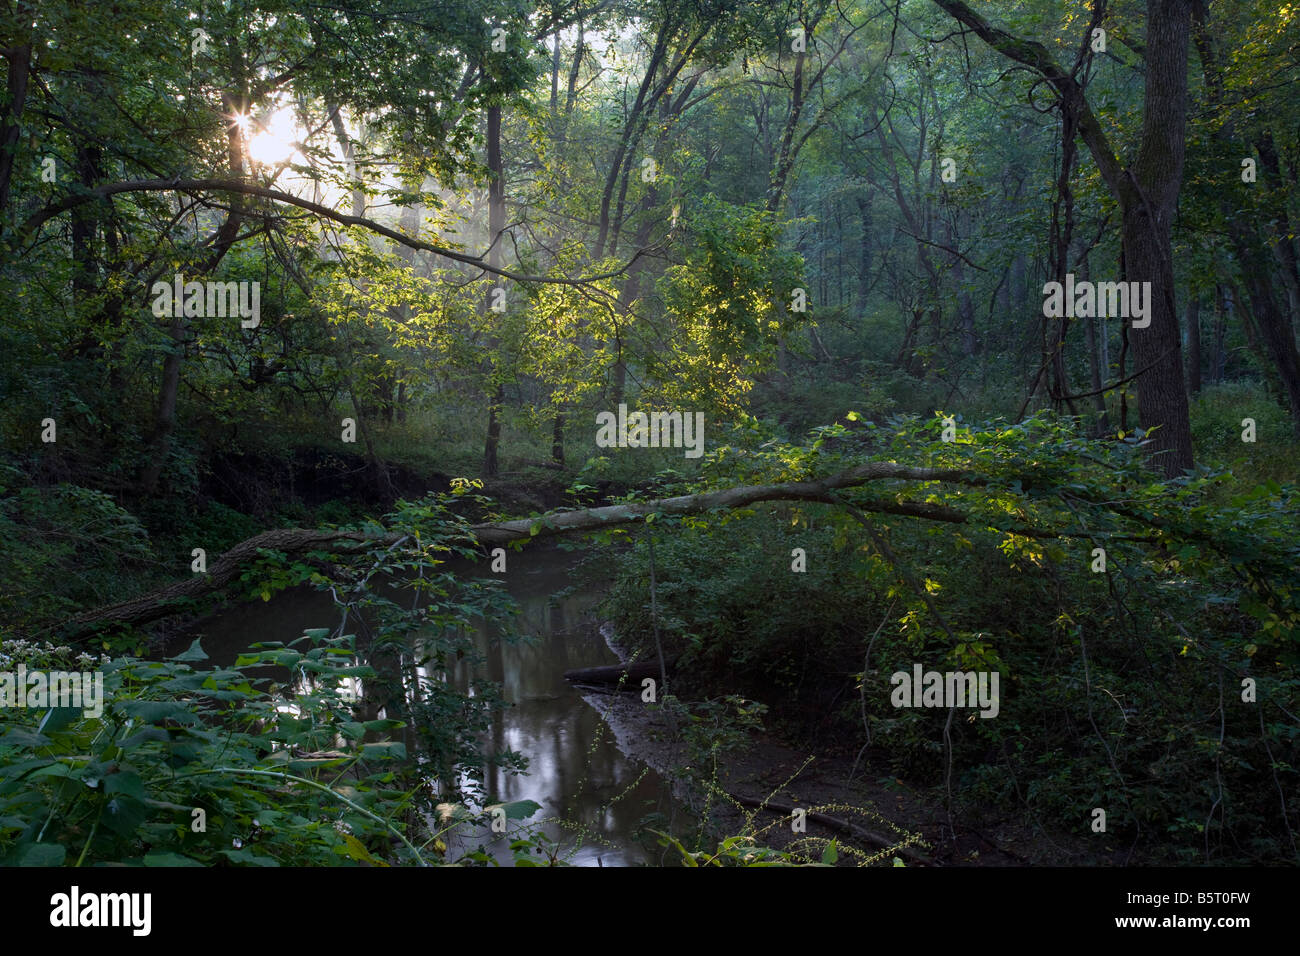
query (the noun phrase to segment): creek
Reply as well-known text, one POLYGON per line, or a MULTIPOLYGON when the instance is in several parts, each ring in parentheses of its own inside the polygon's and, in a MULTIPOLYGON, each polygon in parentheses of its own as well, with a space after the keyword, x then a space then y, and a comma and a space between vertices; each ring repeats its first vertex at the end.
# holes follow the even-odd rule
MULTIPOLYGON (((505 639, 500 627, 485 623, 474 630, 474 655, 456 663, 447 677, 458 691, 468 694, 473 681, 486 679, 497 683, 509 707, 496 713, 484 744, 488 753, 511 749, 528 759, 527 773, 516 774, 499 767, 488 767, 484 779, 488 803, 533 800, 543 807, 526 822, 561 847, 560 858, 575 866, 631 866, 672 862, 666 851, 641 832, 646 825, 680 835, 690 820, 661 775, 621 752, 600 715, 562 675, 566 670, 619 662, 600 634, 594 610, 608 582, 570 576, 578 557, 565 551, 539 549, 511 554, 504 584, 521 611, 514 628, 522 639, 505 639)), ((178 654, 196 636, 214 663, 227 664, 257 641, 292 641, 306 630, 338 621, 339 612, 329 594, 302 586, 275 594, 270 600, 235 604, 199 621, 166 649, 178 654)), ((513 820, 506 834, 464 825, 448 838, 449 859, 480 846, 503 865, 514 859, 508 844, 517 837, 513 820)), ((463 565, 465 574, 484 576, 484 565, 463 565)))

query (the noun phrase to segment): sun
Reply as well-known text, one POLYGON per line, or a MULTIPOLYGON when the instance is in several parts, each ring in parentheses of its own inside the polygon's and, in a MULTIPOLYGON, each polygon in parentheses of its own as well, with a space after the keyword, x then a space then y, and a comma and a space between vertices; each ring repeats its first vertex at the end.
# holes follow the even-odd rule
POLYGON ((290 109, 284 107, 261 121, 242 115, 235 115, 234 121, 241 131, 247 144, 247 154, 252 161, 260 165, 275 166, 287 162, 298 154, 297 127, 290 109))

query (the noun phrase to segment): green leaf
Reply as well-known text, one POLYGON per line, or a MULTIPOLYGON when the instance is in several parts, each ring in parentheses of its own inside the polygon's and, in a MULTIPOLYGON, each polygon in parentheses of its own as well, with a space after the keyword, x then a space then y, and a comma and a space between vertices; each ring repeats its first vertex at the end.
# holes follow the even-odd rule
POLYGON ((376 866, 385 867, 389 864, 375 858, 360 841, 351 835, 345 833, 344 838, 345 853, 352 859, 366 862, 376 866))
POLYGON ((399 720, 388 718, 377 719, 364 722, 363 727, 368 731, 382 731, 399 729, 405 726, 405 722, 399 720))
POLYGON ((825 864, 831 865, 835 864, 838 858, 838 854, 835 840, 832 840, 824 849, 821 860, 825 864))
POLYGON ((202 867, 202 863, 180 854, 169 852, 150 852, 143 857, 143 864, 147 867, 202 867))
POLYGON ((21 846, 5 860, 5 865, 12 866, 50 867, 61 866, 64 862, 67 850, 60 844, 27 844, 21 846))
POLYGON ((56 762, 33 772, 28 777, 29 780, 40 777, 52 777, 61 778, 74 777, 79 774, 80 769, 61 762, 56 762))
POLYGON ((134 835, 137 828, 147 817, 147 809, 141 801, 125 794, 119 794, 108 801, 101 819, 102 823, 111 831, 123 837, 130 837, 134 835))
POLYGON ((56 707, 50 709, 42 719, 38 727, 39 731, 45 733, 55 733, 83 719, 83 709, 74 707, 56 707))
POLYGON ((390 759, 406 760, 407 754, 404 743, 391 741, 373 743, 364 744, 362 748, 362 757, 367 758, 390 759))
POLYGON ((183 662, 191 662, 207 660, 208 656, 202 649, 200 645, 200 639, 196 638, 192 643, 188 650, 174 657, 168 658, 168 660, 183 662))
POLYGON ((144 784, 139 775, 131 771, 123 771, 116 773, 110 774, 105 777, 104 792, 110 794, 123 794, 141 800, 145 798, 144 784))
POLYGON ((167 720, 174 720, 182 724, 195 725, 200 722, 198 717, 192 713, 185 703, 174 701, 156 701, 136 700, 124 702, 122 709, 129 715, 149 724, 159 724, 167 720))
POLYGON ((502 804, 491 805, 485 808, 489 813, 498 807, 504 811, 506 819, 526 819, 541 809, 541 805, 531 800, 523 800, 502 804))

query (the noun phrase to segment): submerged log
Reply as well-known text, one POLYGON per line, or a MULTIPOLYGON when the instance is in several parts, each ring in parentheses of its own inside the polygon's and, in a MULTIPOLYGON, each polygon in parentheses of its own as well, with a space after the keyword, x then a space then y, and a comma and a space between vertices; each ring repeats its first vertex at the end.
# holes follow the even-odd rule
MULTIPOLYGON (((648 677, 658 680, 662 677, 658 660, 648 660, 630 663, 574 669, 565 672, 563 676, 568 681, 587 684, 618 684, 621 680, 627 689, 639 689, 641 681, 648 677)), ((666 671, 672 672, 676 658, 668 658, 664 663, 666 671)))
MULTIPOLYGON (((881 849, 890 850, 920 865, 933 865, 935 861, 927 855, 907 846, 899 846, 898 842, 845 820, 807 809, 807 819, 865 841, 881 849)), ((742 806, 774 812, 792 816, 797 808, 791 804, 767 799, 761 800, 729 792, 727 796, 742 806)))

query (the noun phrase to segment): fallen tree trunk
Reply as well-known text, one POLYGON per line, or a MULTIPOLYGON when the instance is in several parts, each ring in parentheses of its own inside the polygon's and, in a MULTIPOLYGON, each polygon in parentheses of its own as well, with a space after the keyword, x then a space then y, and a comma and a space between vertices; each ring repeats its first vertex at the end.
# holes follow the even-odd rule
MULTIPOLYGON (((632 663, 601 666, 568 670, 563 675, 566 680, 577 683, 594 684, 615 684, 624 683, 628 689, 640 688, 640 682, 646 678, 660 679, 661 669, 657 659, 632 663)), ((671 673, 677 658, 667 658, 664 662, 664 669, 671 673)))
MULTIPOLYGON (((350 543, 382 543, 382 538, 354 532, 289 528, 266 531, 238 543, 211 563, 207 572, 114 604, 103 606, 72 617, 57 629, 64 640, 82 640, 100 627, 119 625, 137 625, 151 622, 189 609, 191 601, 222 589, 235 581, 242 567, 257 557, 262 549, 300 553, 323 547, 350 543)), ((392 541, 398 541, 403 535, 392 534, 392 541)))
MULTIPOLYGON (((765 501, 807 501, 841 504, 835 492, 877 480, 945 481, 974 486, 985 484, 980 476, 958 470, 908 466, 890 462, 870 462, 820 480, 748 486, 669 498, 553 513, 546 516, 472 525, 468 531, 480 545, 487 546, 635 523, 650 515, 681 516, 742 507, 765 501)), ((398 532, 374 534, 358 531, 289 528, 269 530, 242 541, 210 563, 208 572, 120 602, 78 614, 59 627, 49 628, 65 641, 80 641, 102 627, 145 624, 189 609, 191 600, 221 590, 237 579, 241 567, 267 549, 293 554, 339 545, 386 546, 398 542, 404 535, 398 532)), ((854 502, 862 511, 905 515, 952 523, 965 523, 968 515, 944 504, 888 499, 854 502)), ((1023 534, 1033 529, 1016 529, 1023 534)))

